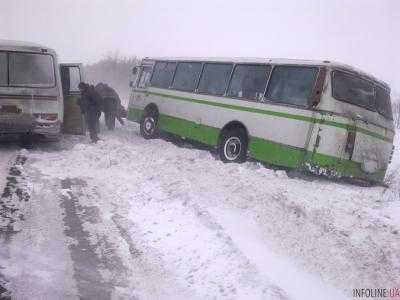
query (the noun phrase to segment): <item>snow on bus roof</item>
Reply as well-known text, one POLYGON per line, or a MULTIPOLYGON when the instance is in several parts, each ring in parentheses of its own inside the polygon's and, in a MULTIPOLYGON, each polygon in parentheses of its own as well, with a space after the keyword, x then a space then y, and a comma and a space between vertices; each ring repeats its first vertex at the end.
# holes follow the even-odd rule
POLYGON ((334 61, 326 60, 311 60, 299 59, 277 58, 246 57, 147 57, 142 60, 163 61, 198 61, 217 62, 250 63, 261 63, 284 64, 309 65, 322 66, 326 66, 352 72, 360 76, 365 77, 369 79, 379 83, 383 85, 389 89, 389 85, 383 81, 377 78, 372 75, 352 66, 342 63, 334 61))
POLYGON ((54 50, 46 46, 35 43, 23 41, 9 40, 0 39, 0 50, 6 50, 13 51, 11 50, 26 51, 31 51, 38 52, 36 51, 42 52, 43 48, 44 49, 48 52, 53 52, 54 54, 54 50))

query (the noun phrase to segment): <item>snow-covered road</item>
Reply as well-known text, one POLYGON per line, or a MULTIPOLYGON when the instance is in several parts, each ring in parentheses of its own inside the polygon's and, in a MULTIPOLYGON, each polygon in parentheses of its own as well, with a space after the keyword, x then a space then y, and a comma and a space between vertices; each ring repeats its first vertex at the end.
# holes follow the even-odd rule
POLYGON ((285 172, 270 170, 255 162, 240 164, 223 164, 208 151, 196 149, 187 144, 180 146, 164 140, 143 140, 136 124, 129 123, 126 127, 102 134, 105 139, 94 146, 84 138, 68 136, 56 147, 41 146, 35 150, 19 152, 20 162, 16 165, 19 191, 8 197, 8 203, 15 204, 16 210, 8 213, 16 219, 12 226, 16 232, 2 242, 0 262, 4 285, 15 299, 206 299, 350 299, 354 288, 400 287, 400 222, 399 177, 396 171, 400 166, 400 156, 397 152, 390 174, 391 188, 376 187, 366 188, 330 182, 322 179, 309 179, 288 178, 285 172), (21 198, 18 194, 29 195, 29 199, 21 198))
POLYGON ((7 176, 10 167, 15 158, 17 150, 17 148, 15 145, 6 143, 8 144, 0 145, 0 154, 1 152, 0 159, 0 191, 4 191, 3 190, 6 184, 7 176))

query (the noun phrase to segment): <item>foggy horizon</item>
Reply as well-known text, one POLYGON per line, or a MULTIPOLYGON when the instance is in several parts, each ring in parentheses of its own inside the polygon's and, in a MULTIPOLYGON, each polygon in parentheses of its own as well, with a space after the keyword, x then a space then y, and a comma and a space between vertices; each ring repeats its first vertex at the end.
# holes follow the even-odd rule
POLYGON ((57 51, 60 62, 74 62, 93 63, 106 56, 117 52, 124 57, 136 56, 140 58, 150 56, 231 57, 256 57, 302 59, 330 60, 345 63, 361 69, 388 83, 397 94, 400 90, 400 79, 397 73, 400 68, 400 43, 398 37, 400 33, 400 2, 395 0, 374 1, 370 0, 357 0, 353 1, 337 0, 333 1, 303 0, 297 1, 283 0, 278 3, 271 1, 230 1, 228 5, 223 1, 209 1, 196 2, 175 0, 167 3, 160 1, 137 1, 121 0, 113 4, 105 0, 70 1, 64 0, 54 1, 44 0, 34 1, 16 0, 2 4, 0 14, 0 39, 23 40, 43 44, 57 51))

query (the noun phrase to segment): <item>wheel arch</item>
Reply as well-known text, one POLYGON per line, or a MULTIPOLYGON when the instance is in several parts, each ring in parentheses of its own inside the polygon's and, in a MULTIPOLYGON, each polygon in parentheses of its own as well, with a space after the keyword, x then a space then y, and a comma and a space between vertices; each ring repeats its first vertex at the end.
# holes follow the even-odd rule
POLYGON ((145 106, 143 113, 144 111, 143 116, 144 116, 148 114, 153 112, 154 113, 155 113, 158 118, 159 114, 159 110, 158 107, 155 103, 151 103, 147 105, 146 104, 146 108, 145 106))
POLYGON ((240 129, 244 131, 245 132, 247 145, 248 145, 249 141, 249 133, 247 128, 243 123, 243 122, 237 120, 233 120, 224 125, 220 132, 218 140, 218 145, 220 144, 221 138, 223 134, 224 133, 231 130, 240 129))

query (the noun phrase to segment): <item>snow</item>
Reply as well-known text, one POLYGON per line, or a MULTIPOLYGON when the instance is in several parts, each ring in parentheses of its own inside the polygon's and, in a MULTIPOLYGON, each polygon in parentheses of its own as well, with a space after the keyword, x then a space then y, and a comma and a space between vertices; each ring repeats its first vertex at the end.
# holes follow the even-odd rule
POLYGON ((0 191, 4 191, 3 190, 6 184, 6 180, 8 172, 12 162, 15 157, 15 150, 14 148, 9 146, 10 145, 2 145, 0 149, 1 153, 0 160, 0 191))
POLYGON ((139 136, 138 125, 128 122, 127 126, 102 134, 104 141, 90 145, 86 138, 66 136, 57 149, 40 147, 24 154, 28 159, 23 168, 23 181, 31 198, 23 210, 25 219, 17 222, 21 232, 15 235, 7 245, 7 252, 0 261, 2 272, 9 281, 8 287, 17 298, 27 299, 57 298, 142 299, 350 299, 354 287, 394 287, 400 285, 400 216, 399 182, 400 152, 396 151, 388 176, 389 187, 362 187, 332 182, 319 178, 289 178, 285 171, 268 169, 256 162, 240 164, 224 164, 208 151, 196 149, 186 143, 180 147, 165 140, 145 140, 139 136))
POLYGON ((239 213, 235 214, 224 214, 224 212, 216 210, 215 213, 219 221, 224 227, 226 231, 247 257, 251 257, 258 270, 268 276, 273 271, 273 278, 275 283, 286 291, 292 299, 306 300, 311 299, 324 299, 328 300, 343 299, 344 295, 331 287, 316 276, 306 272, 298 267, 296 263, 287 258, 281 256, 277 253, 271 250, 268 241, 256 223, 244 217, 239 213))

